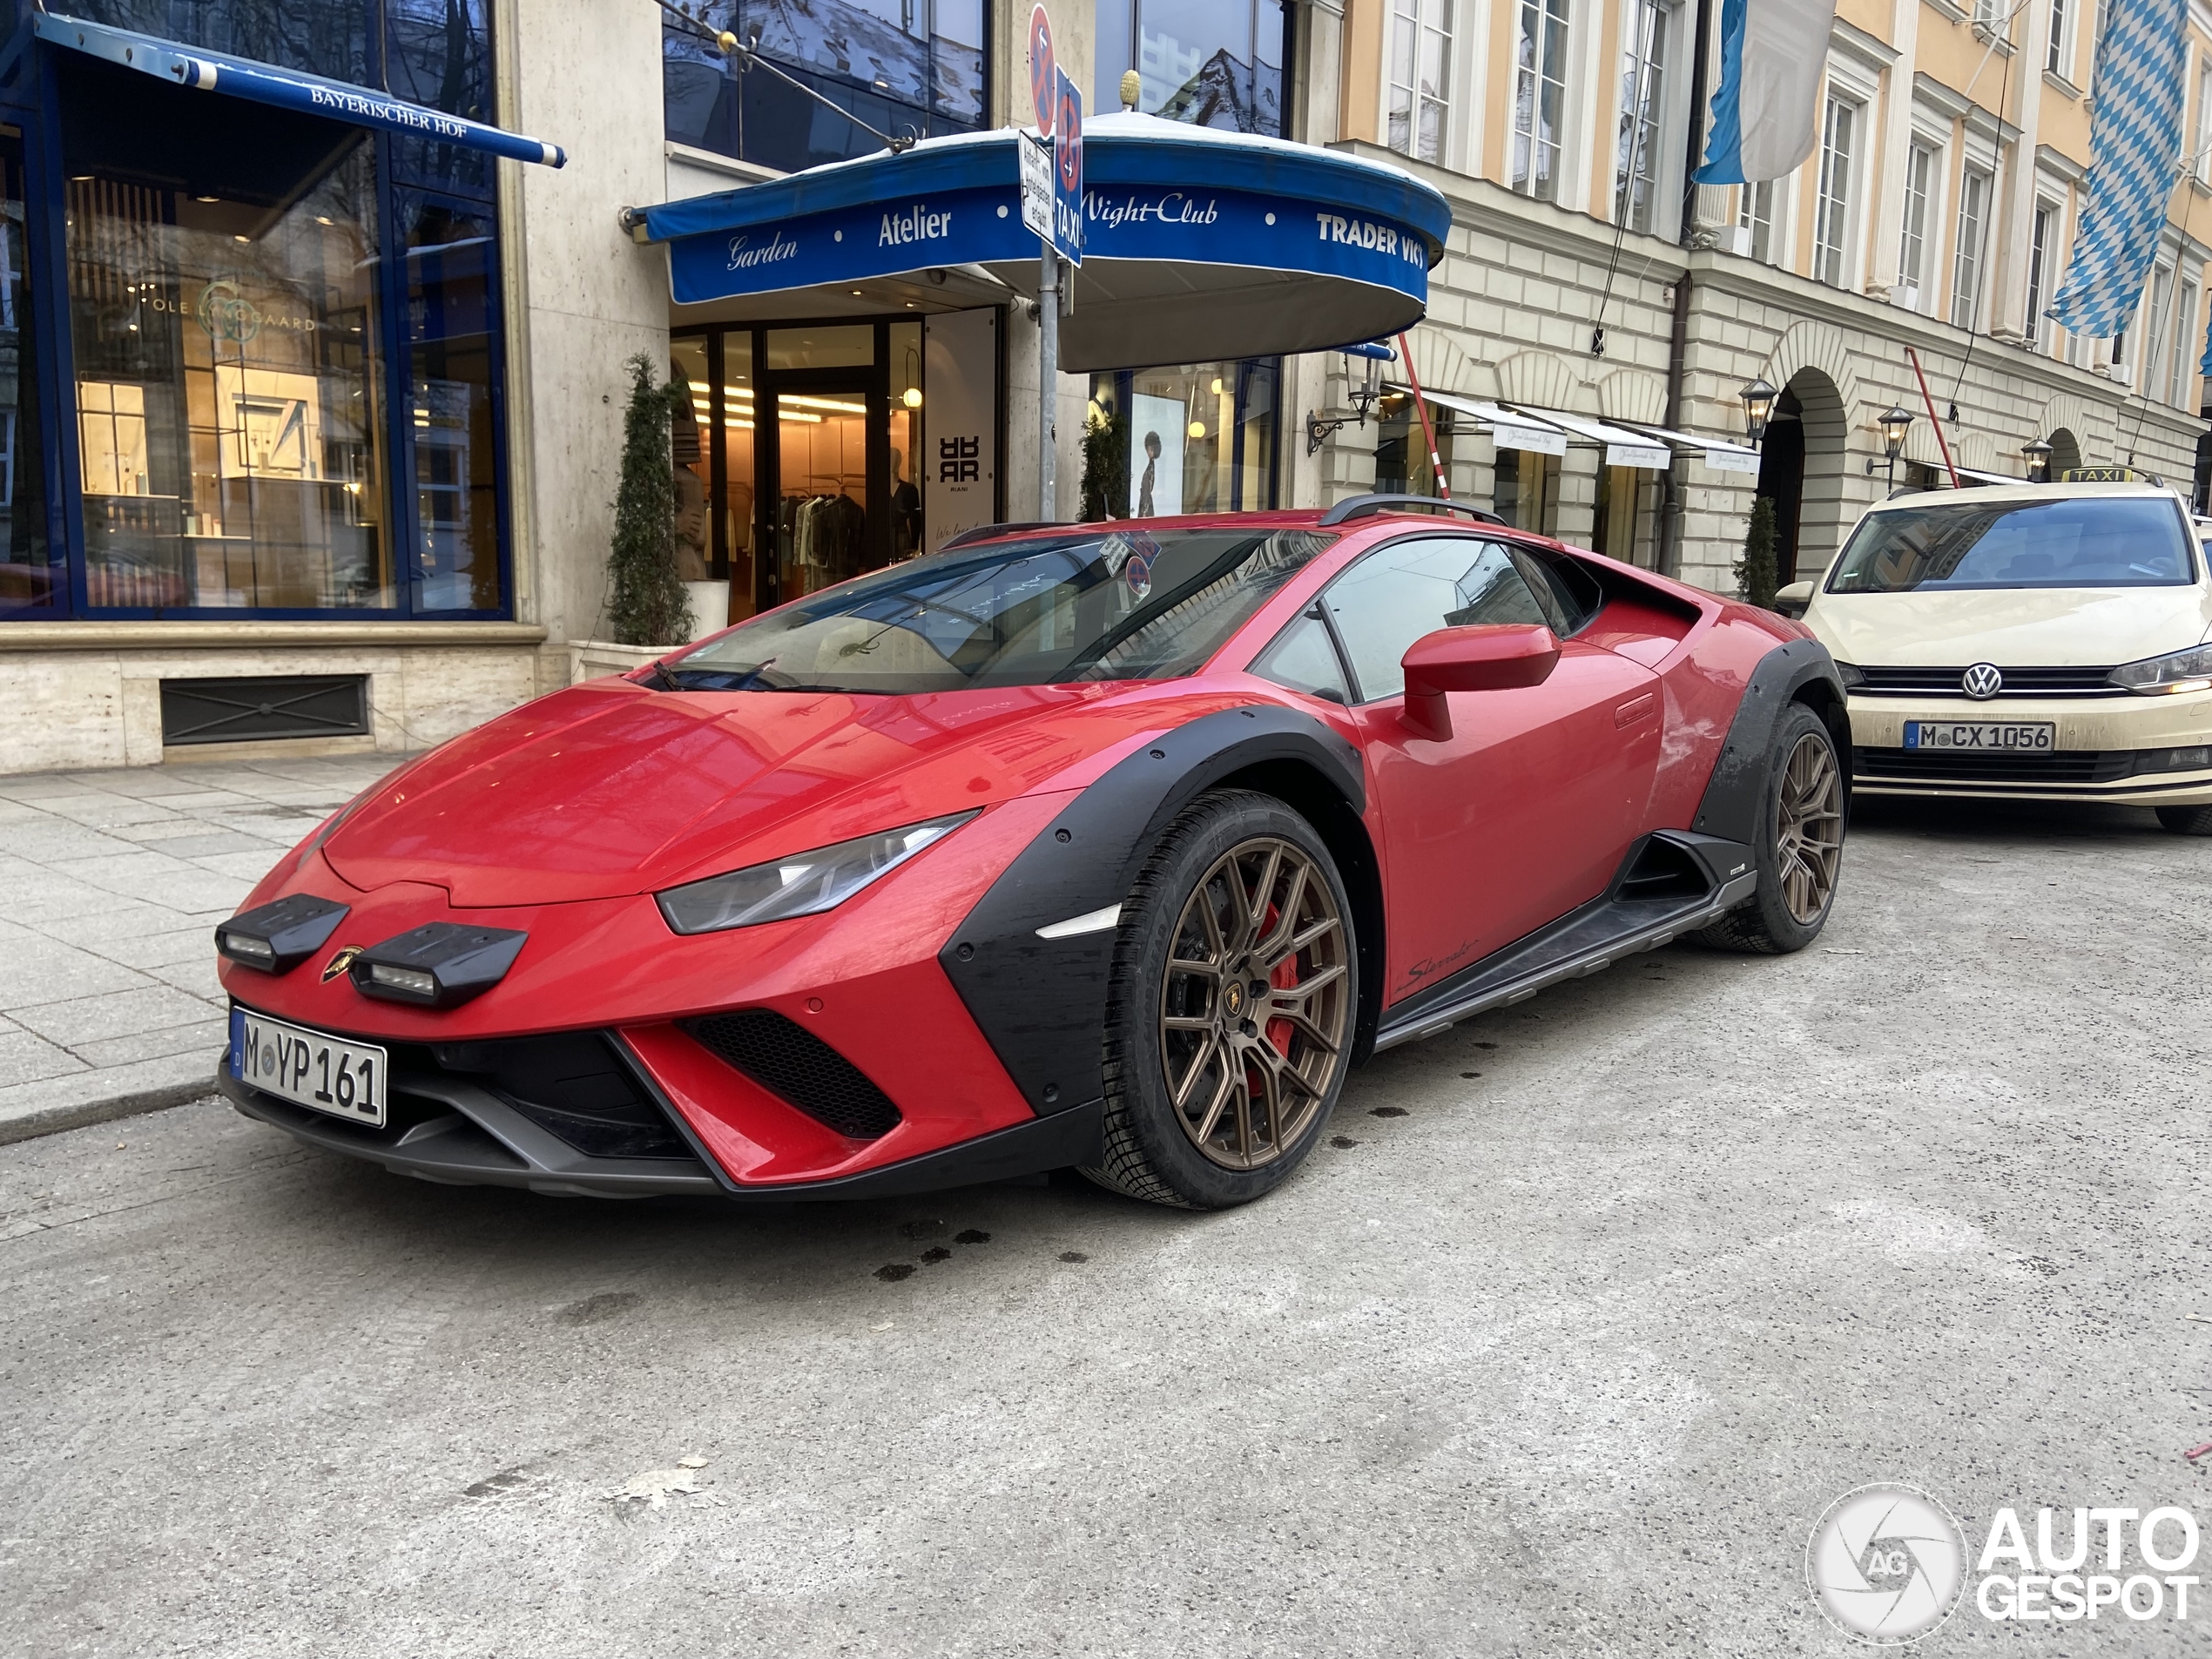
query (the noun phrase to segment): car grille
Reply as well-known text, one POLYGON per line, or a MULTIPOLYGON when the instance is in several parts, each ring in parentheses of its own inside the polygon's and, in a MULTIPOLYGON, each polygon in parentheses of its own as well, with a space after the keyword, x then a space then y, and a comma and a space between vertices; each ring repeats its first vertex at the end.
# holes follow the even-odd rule
MULTIPOLYGON (((2003 683, 1997 699, 2011 698, 2071 698, 2124 696, 2129 693, 2109 683, 2110 667, 2000 667, 2003 683)), ((1861 681, 1850 688, 1855 694, 1864 696, 1901 696, 1965 697, 1960 681, 1966 668, 1946 666, 1857 666, 1861 681)))
MULTIPOLYGON (((436 1069, 484 1087, 518 1111, 580 1152, 598 1157, 691 1159, 695 1152, 599 1032, 582 1032, 496 1041, 405 1047, 394 1052, 395 1068, 428 1062, 436 1069)), ((404 1073, 395 1070, 394 1091, 405 1091, 404 1073)))
POLYGON ((873 1082, 829 1044, 775 1011, 754 1008, 684 1022, 682 1028, 712 1054, 791 1104, 841 1135, 863 1141, 879 1138, 902 1122, 899 1109, 873 1082))
POLYGON ((2137 758, 2135 752, 2054 752, 2044 753, 1984 753, 1858 747, 1853 750, 1854 779, 1863 783, 1897 782, 2018 784, 2101 784, 2114 782, 2133 775, 2137 758))

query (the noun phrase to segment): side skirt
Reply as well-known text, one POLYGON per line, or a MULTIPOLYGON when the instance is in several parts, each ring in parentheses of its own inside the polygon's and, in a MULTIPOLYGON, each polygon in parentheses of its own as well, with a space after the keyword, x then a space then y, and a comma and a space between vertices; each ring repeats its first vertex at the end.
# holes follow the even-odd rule
POLYGON ((1607 894, 1384 1012, 1374 1045, 1376 1050, 1438 1035, 1457 1022, 1494 1008, 1521 1002, 1548 986, 1601 971, 1623 957, 1654 949, 1712 923, 1756 894, 1758 881, 1749 846, 1688 832, 1662 832, 1638 842, 1607 894), (1672 864, 1670 879, 1657 881, 1647 875, 1655 850, 1664 850, 1672 864))

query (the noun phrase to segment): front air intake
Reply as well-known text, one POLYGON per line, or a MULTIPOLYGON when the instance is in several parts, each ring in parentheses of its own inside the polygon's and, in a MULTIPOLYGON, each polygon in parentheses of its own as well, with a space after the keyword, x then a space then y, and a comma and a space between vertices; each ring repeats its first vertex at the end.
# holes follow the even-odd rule
POLYGON ((891 1100, 867 1076, 835 1049, 791 1020, 770 1009, 754 1008, 683 1022, 681 1028, 712 1054, 793 1106, 845 1136, 866 1140, 878 1139, 900 1123, 902 1116, 891 1100))

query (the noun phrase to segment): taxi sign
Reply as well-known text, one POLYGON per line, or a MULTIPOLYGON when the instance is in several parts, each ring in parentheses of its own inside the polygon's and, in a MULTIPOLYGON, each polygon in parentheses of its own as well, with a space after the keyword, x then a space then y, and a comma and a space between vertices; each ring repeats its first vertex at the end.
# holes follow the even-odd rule
POLYGON ((2065 483, 2157 483, 2161 482, 2154 475, 2126 466, 2093 466, 2066 469, 2060 475, 2059 482, 2065 483))

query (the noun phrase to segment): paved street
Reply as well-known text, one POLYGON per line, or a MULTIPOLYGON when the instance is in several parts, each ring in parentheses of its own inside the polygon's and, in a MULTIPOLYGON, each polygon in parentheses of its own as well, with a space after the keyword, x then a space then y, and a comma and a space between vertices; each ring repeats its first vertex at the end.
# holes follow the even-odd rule
POLYGON ((183 1099, 206 1080, 224 1042, 223 1001, 216 978, 211 933, 277 860, 328 813, 397 763, 390 754, 0 777, 0 1143, 60 1123, 104 1116, 117 1104, 183 1099))
MULTIPOLYGON (((1780 961, 1670 949, 1387 1056, 1352 1079, 1329 1143, 1287 1190, 1250 1211, 1203 1217, 1144 1208, 1078 1184, 984 1189, 907 1202, 759 1212, 666 1200, 625 1205, 428 1186, 306 1150, 212 1102, 0 1148, 0 1652, 44 1655, 1210 1654, 1847 1654, 1805 1592, 1807 1530, 1829 1501, 1863 1481, 1914 1481, 1950 1505, 1976 1552, 1996 1506, 2206 1503, 2182 1450, 2212 1436, 2209 1313, 2205 1119, 2212 846, 2157 833, 2146 813, 1866 809, 1835 921, 1815 949, 1780 961)), ((1995 1629, 1969 1603, 1916 1650, 2180 1653, 2195 1622, 1995 1629)))

